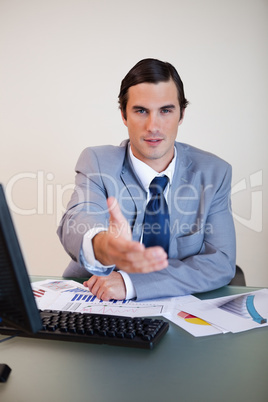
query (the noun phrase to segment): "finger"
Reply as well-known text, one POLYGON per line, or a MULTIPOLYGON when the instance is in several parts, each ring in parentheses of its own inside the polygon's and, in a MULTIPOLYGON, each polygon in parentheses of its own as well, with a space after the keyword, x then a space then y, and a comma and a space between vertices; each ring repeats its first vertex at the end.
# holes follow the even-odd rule
POLYGON ((125 221, 125 218, 123 214, 122 213, 116 198, 114 197, 109 197, 107 200, 108 209, 110 214, 110 216, 113 221, 118 221, 116 222, 120 223, 123 221, 125 221))
POLYGON ((97 293, 97 297, 100 298, 105 301, 108 301, 112 299, 118 299, 120 300, 125 299, 126 295, 126 289, 124 281, 121 274, 117 272, 113 272, 108 276, 104 278, 103 276, 102 279, 98 282, 101 282, 100 287, 97 293))
POLYGON ((152 261, 152 260, 159 261, 167 260, 167 254, 163 248, 159 246, 153 246, 155 247, 150 247, 145 249, 144 254, 145 258, 152 261))
POLYGON ((138 249, 131 248, 131 250, 126 252, 122 259, 122 261, 127 261, 139 264, 140 263, 145 265, 159 263, 161 264, 162 262, 167 260, 167 255, 163 248, 159 247, 152 247, 150 248, 138 249))
POLYGON ((106 282, 107 278, 99 278, 99 279, 95 284, 92 289, 92 293, 99 299, 101 300, 105 300, 107 301, 111 299, 105 298, 105 296, 106 282))
POLYGON ((119 237, 115 238, 111 236, 109 239, 109 245, 108 243, 109 249, 109 253, 112 254, 121 254, 128 253, 143 252, 145 249, 144 245, 139 242, 125 239, 124 237, 119 237))
POLYGON ((147 273, 164 269, 168 266, 168 262, 167 255, 164 250, 160 247, 153 247, 145 249, 141 252, 134 252, 126 253, 119 258, 117 262, 117 267, 127 272, 132 273, 147 273))
POLYGON ((98 295, 101 288, 101 281, 99 279, 101 278, 98 278, 98 280, 96 280, 91 289, 91 293, 96 296, 100 299, 99 295, 98 295))
POLYGON ((119 205, 115 197, 109 197, 107 200, 108 209, 110 214, 110 223, 111 229, 115 229, 117 232, 122 230, 122 227, 127 227, 128 223, 126 219, 122 213, 119 205))
POLYGON ((144 259, 146 263, 146 266, 142 266, 141 268, 143 272, 149 272, 158 271, 168 267, 168 258, 167 254, 163 248, 161 247, 152 247, 145 249, 144 255, 144 259), (146 271, 148 266, 149 266, 150 271, 146 271))
POLYGON ((128 221, 122 213, 119 205, 115 197, 110 197, 107 199, 107 203, 110 215, 109 230, 110 234, 111 232, 117 239, 120 235, 126 239, 131 240, 132 236, 128 221))
POLYGON ((98 278, 96 275, 92 275, 94 276, 91 276, 91 278, 83 283, 83 285, 89 289, 90 292, 91 290, 98 278))
POLYGON ((106 300, 104 299, 103 299, 102 295, 103 297, 103 290, 100 288, 96 294, 96 297, 100 300, 106 300))

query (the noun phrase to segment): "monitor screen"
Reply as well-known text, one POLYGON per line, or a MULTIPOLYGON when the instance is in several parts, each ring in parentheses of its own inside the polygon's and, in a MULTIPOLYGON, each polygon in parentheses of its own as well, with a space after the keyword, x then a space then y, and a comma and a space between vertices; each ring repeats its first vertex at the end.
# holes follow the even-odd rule
POLYGON ((34 333, 41 329, 42 325, 40 315, 34 297, 23 257, 13 223, 6 200, 2 185, 0 183, 0 321, 25 332, 34 333))

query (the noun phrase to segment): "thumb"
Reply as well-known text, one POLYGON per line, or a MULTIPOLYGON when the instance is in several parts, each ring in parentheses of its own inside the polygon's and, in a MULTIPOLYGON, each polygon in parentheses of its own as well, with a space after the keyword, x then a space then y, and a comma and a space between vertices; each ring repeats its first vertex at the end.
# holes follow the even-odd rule
POLYGON ((115 197, 109 197, 107 200, 107 204, 110 215, 110 222, 109 231, 118 236, 122 236, 127 239, 131 240, 132 238, 130 227, 127 220, 123 214, 122 213, 119 205, 118 202, 115 197))
POLYGON ((108 209, 110 214, 110 221, 112 221, 119 224, 126 220, 121 211, 120 207, 116 198, 114 197, 109 197, 107 200, 108 209))

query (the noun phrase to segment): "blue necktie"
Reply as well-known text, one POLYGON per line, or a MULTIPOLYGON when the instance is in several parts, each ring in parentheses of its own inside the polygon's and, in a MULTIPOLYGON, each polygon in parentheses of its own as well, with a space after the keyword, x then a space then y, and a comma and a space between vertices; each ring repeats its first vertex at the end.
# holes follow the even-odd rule
POLYGON ((164 190, 169 180, 167 176, 161 177, 155 177, 152 181, 149 187, 152 196, 146 207, 144 218, 143 229, 143 243, 146 247, 157 246, 155 245, 162 246, 168 254, 170 233, 169 222, 169 213, 167 203, 164 196, 164 190))

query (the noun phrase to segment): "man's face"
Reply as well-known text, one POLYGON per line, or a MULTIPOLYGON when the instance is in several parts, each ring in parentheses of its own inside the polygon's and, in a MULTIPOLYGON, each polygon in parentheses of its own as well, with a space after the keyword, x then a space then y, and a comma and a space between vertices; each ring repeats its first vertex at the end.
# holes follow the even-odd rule
POLYGON ((174 142, 176 138, 178 127, 182 122, 178 97, 177 89, 173 80, 166 82, 160 82, 156 84, 150 83, 143 83, 130 87, 128 91, 128 100, 126 110, 126 120, 122 114, 123 121, 128 129, 131 147, 133 153, 136 157, 150 166, 155 170, 159 172, 163 171, 168 165, 172 159, 174 154, 174 142))

